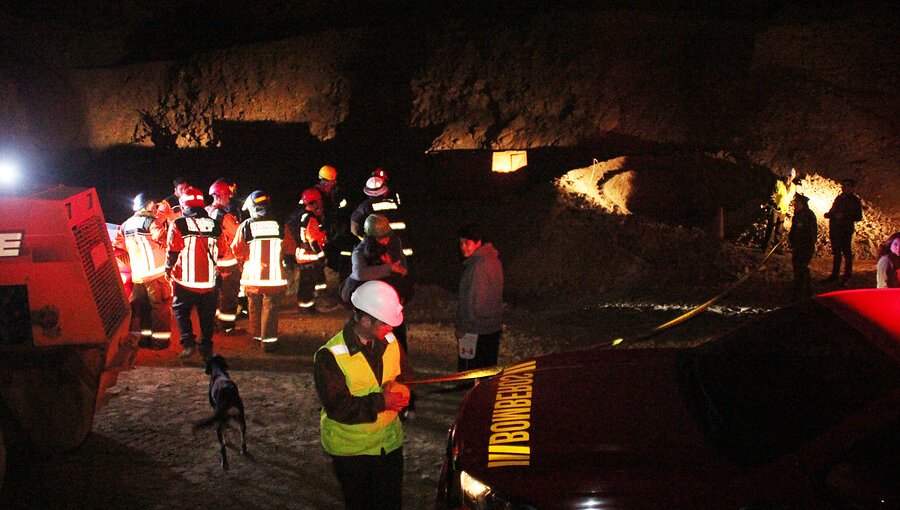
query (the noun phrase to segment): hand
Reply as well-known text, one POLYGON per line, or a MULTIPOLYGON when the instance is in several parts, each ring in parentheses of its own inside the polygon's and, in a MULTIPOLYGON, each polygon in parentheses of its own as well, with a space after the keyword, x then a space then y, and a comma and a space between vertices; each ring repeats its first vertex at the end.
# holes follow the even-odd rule
POLYGON ((400 261, 396 261, 391 264, 391 270, 396 273, 400 274, 402 276, 406 276, 408 272, 408 270, 404 267, 400 261))
POLYGON ((383 392, 386 410, 398 412, 409 405, 410 391, 408 387, 402 384, 392 381, 390 381, 383 386, 383 392))

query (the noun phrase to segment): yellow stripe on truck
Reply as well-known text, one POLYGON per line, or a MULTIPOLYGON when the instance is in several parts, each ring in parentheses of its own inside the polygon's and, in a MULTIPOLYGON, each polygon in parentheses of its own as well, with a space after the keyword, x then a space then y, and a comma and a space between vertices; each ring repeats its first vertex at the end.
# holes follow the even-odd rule
POLYGON ((509 367, 502 372, 496 393, 490 429, 492 433, 488 446, 487 468, 513 466, 528 466, 530 462, 530 416, 532 403, 533 381, 536 362, 532 360, 509 367))

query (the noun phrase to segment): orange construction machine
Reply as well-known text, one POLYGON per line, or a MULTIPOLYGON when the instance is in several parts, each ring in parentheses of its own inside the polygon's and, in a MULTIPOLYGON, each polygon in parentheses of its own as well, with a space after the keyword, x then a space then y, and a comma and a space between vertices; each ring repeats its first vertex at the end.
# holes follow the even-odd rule
POLYGON ((108 235, 96 190, 59 186, 41 190, 0 196, 0 488, 6 471, 12 475, 15 467, 5 453, 14 449, 49 453, 69 450, 81 444, 91 429, 95 409, 106 388, 113 385, 118 371, 131 368, 138 348, 128 336, 130 309, 108 235))

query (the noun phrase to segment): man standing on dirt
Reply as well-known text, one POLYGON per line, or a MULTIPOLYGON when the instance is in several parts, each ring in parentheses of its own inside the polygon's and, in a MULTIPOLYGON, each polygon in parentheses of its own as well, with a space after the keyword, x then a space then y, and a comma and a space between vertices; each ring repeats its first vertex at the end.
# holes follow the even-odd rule
POLYGON ((842 191, 836 198, 830 210, 823 215, 829 219, 829 236, 832 247, 833 257, 832 273, 823 282, 835 282, 839 280, 842 287, 848 284, 852 275, 853 263, 852 238, 855 231, 855 222, 862 220, 862 209, 861 202, 857 195, 853 192, 855 183, 853 179, 847 178, 841 181, 842 191), (842 257, 844 264, 844 276, 840 277, 842 257))
POLYGON ((503 296, 503 271, 498 252, 490 242, 484 241, 481 226, 476 223, 469 223, 458 230, 460 252, 463 258, 462 270, 459 287, 459 299, 456 317, 455 332, 458 343, 458 371, 463 371, 496 365, 502 328, 503 296))
POLYGON ((318 350, 314 357, 314 375, 316 391, 323 406, 321 412, 321 443, 332 459, 334 470, 340 484, 346 509, 400 509, 402 504, 403 451, 403 430, 398 414, 409 402, 409 389, 396 381, 410 373, 405 354, 392 334, 392 329, 403 322, 402 306, 396 291, 387 282, 369 281, 359 286, 352 296, 353 314, 342 330, 318 350))
POLYGON ((781 179, 777 181, 769 205, 770 212, 766 231, 764 252, 767 252, 781 241, 784 233, 784 223, 788 213, 789 207, 796 191, 796 186, 793 182, 797 175, 795 168, 791 168, 786 171, 781 179))
POLYGON ((173 297, 172 307, 180 333, 180 342, 183 348, 178 357, 185 359, 193 355, 197 346, 204 360, 212 354, 217 298, 215 290, 217 273, 216 262, 219 253, 225 253, 227 249, 220 225, 210 218, 205 208, 205 199, 201 190, 189 186, 181 195, 180 202, 182 213, 169 227, 168 240, 168 250, 165 273, 173 284, 173 297), (191 312, 196 307, 202 336, 198 343, 193 331, 191 312))
POLYGON ((817 238, 817 219, 814 213, 808 206, 808 198, 800 194, 796 194, 793 202, 794 206, 794 214, 791 229, 788 235, 792 251, 792 262, 794 277, 792 296, 794 301, 800 300, 812 295, 811 281, 809 265, 814 254, 817 238))

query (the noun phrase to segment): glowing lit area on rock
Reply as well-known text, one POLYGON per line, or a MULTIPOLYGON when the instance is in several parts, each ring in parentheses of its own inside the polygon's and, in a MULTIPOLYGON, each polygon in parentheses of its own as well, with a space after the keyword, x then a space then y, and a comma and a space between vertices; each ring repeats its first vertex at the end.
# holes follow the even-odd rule
POLYGON ((513 172, 527 165, 527 152, 523 150, 519 151, 501 151, 493 152, 492 163, 492 172, 506 173, 513 172))

